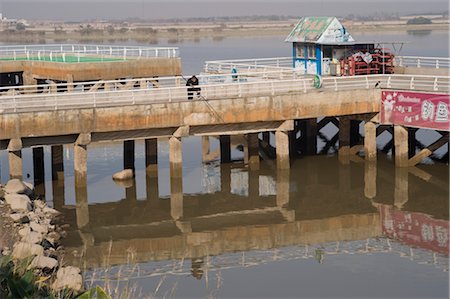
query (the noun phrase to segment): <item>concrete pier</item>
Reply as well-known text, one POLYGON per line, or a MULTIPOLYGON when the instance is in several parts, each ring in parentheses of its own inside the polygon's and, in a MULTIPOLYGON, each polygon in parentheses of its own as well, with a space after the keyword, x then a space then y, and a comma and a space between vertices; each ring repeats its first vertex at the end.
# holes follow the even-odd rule
POLYGON ((9 169, 10 173, 10 178, 12 179, 16 178, 18 179, 22 179, 22 143, 21 139, 11 139, 8 144, 7 150, 8 150, 9 169))
POLYGON ((289 169, 290 167, 289 154, 289 134, 285 131, 277 131, 275 132, 276 144, 277 168, 280 169, 289 169))
POLYGON ((130 169, 135 170, 135 141, 133 140, 127 140, 123 142, 123 165, 124 169, 130 169))
POLYGON ((182 142, 181 137, 177 137, 173 136, 169 138, 169 154, 170 172, 170 176, 173 177, 182 177, 182 142))
POLYGON ((408 167, 409 163, 408 164, 409 160, 408 137, 408 129, 402 126, 396 125, 394 127, 394 133, 395 155, 395 163, 397 167, 408 167))
POLYGON ((246 159, 250 169, 254 170, 258 170, 260 167, 259 145, 258 133, 247 134, 247 150, 246 152, 248 156, 247 159, 246 159))
POLYGON ((376 125, 375 123, 371 121, 367 121, 364 126, 365 135, 364 142, 364 148, 365 156, 366 160, 371 161, 376 161, 377 159, 377 145, 376 141, 377 133, 376 125))

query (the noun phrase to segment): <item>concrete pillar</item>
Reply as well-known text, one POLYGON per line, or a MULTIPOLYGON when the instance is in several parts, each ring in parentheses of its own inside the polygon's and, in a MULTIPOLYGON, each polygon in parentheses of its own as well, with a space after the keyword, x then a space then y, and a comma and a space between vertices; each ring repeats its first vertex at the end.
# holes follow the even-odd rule
POLYGON ((394 202, 394 206, 400 209, 408 202, 409 196, 408 190, 409 186, 408 181, 409 172, 407 168, 401 167, 403 168, 396 168, 395 171, 395 181, 394 202))
POLYGON ((51 146, 51 151, 52 171, 52 179, 53 181, 58 180, 64 180, 64 162, 63 149, 63 145, 53 145, 55 146, 51 146))
POLYGON ((223 164, 220 166, 220 170, 221 192, 227 194, 231 193, 231 169, 230 165, 223 164))
POLYGON ((124 169, 130 169, 134 170, 135 168, 135 141, 133 140, 127 140, 123 142, 124 156, 124 160, 123 158, 124 165, 124 169))
POLYGON ((44 156, 44 151, 43 147, 34 147, 33 149, 32 147, 33 168, 35 192, 37 196, 40 196, 41 198, 45 197, 45 179, 44 156))
POLYGON ((339 150, 338 152, 339 156, 346 156, 350 154, 350 119, 347 117, 343 116, 339 118, 339 150))
POLYGON ((368 121, 367 123, 366 121, 364 128, 365 132, 364 145, 365 157, 367 161, 376 161, 377 159, 377 151, 376 136, 377 138, 376 131, 376 124, 372 122, 368 121))
POLYGON ((394 128, 394 136, 395 158, 395 163, 397 167, 408 167, 409 158, 408 157, 408 132, 406 128, 402 126, 395 125, 394 128))
POLYGON ((172 219, 177 220, 181 219, 183 216, 183 195, 182 178, 181 176, 175 177, 171 176, 170 181, 171 196, 170 199, 171 215, 172 219))
POLYGON ((145 142, 145 157, 146 169, 147 173, 153 172, 157 172, 158 170, 158 139, 154 138, 152 139, 146 139, 145 142))
POLYGON ((246 159, 248 162, 249 168, 253 170, 259 170, 260 166, 259 145, 258 133, 247 134, 247 149, 246 154, 247 152, 248 158, 246 159))
POLYGON ((301 120, 299 125, 301 133, 302 144, 301 145, 301 150, 303 155, 315 155, 317 152, 317 137, 318 127, 317 120, 316 118, 313 118, 309 119, 301 120))
POLYGON ((202 160, 203 162, 207 162, 208 160, 208 156, 210 152, 210 141, 209 136, 202 136, 202 160))
POLYGON ((74 146, 74 166, 75 188, 76 210, 77 227, 80 229, 88 225, 89 221, 89 209, 88 205, 87 182, 87 144, 80 144, 76 143, 74 146))
POLYGON ((170 172, 170 176, 173 177, 182 177, 182 141, 181 137, 177 137, 173 136, 169 138, 169 152, 170 172))
POLYGON ((283 131, 275 131, 276 145, 277 167, 279 169, 289 169, 290 167, 289 154, 289 136, 287 132, 283 131))
POLYGON ((365 162, 364 175, 364 180, 365 184, 364 187, 364 191, 365 197, 369 199, 373 199, 376 197, 377 189, 376 183, 377 181, 377 165, 375 161, 367 161, 365 162))
MULTIPOLYGON (((260 194, 259 193, 259 173, 255 171, 251 170, 249 171, 248 172, 248 196, 249 198, 258 199, 260 194)), ((231 171, 230 174, 231 176, 231 171)))
POLYGON ((231 147, 230 136, 228 135, 223 135, 219 137, 220 145, 220 155, 221 163, 230 163, 231 161, 231 147))
POLYGON ((9 164, 10 178, 12 179, 16 178, 18 179, 22 179, 22 152, 21 154, 22 147, 22 143, 21 139, 12 139, 9 141, 8 148, 8 154, 9 164))
POLYGON ((288 169, 279 169, 278 171, 277 169, 276 184, 276 202, 278 207, 287 207, 289 203, 290 197, 290 170, 288 169))

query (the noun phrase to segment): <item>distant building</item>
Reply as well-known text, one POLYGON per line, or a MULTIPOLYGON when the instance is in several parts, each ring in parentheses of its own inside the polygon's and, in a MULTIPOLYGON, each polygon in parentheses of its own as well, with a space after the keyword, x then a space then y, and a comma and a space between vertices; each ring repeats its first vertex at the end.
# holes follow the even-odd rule
POLYGON ((339 75, 339 62, 346 57, 349 52, 355 49, 365 49, 367 52, 373 50, 375 44, 360 43, 356 43, 354 39, 336 17, 304 17, 298 23, 286 39, 285 42, 292 42, 293 46, 293 66, 306 74, 333 75, 339 75))

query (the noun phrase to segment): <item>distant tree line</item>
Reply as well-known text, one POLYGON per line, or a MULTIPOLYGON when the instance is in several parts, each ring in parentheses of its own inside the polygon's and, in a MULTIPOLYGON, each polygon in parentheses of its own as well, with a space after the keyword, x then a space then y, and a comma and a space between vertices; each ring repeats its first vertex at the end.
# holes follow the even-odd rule
POLYGON ((407 22, 408 25, 415 25, 428 24, 432 24, 432 20, 428 18, 422 17, 415 17, 417 18, 409 19, 407 22))

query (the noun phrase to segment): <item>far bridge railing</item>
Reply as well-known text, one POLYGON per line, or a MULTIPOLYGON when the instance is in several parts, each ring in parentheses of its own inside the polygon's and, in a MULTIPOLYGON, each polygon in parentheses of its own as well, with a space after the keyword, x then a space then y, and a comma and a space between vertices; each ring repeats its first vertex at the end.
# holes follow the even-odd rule
MULTIPOLYGON (((51 92, 14 95, 6 94, 0 98, 0 113, 9 113, 43 111, 69 109, 107 107, 188 101, 187 94, 187 87, 178 85, 164 87, 158 86, 155 77, 146 79, 130 80, 120 83, 122 88, 112 90, 102 82, 88 82, 93 86, 89 90, 66 92, 51 92), (146 84, 153 81, 157 85, 146 84), (143 84, 138 82, 148 82, 143 84)), ((271 96, 322 91, 337 91, 362 89, 385 88, 412 90, 450 92, 450 77, 444 77, 417 75, 373 75, 371 76, 336 77, 324 77, 320 88, 314 87, 314 78, 305 78, 282 80, 277 80, 237 81, 229 83, 220 83, 200 85, 201 90, 199 100, 219 100, 235 98, 266 96, 271 96)), ((170 77, 175 83, 181 77, 170 77)), ((35 86, 27 86, 23 88, 35 88, 35 86)), ((112 83, 106 83, 109 87, 112 83)))
POLYGON ((437 68, 435 69, 444 68, 450 68, 450 58, 444 57, 429 57, 409 56, 395 56, 395 62, 397 66, 405 67, 428 68, 437 68))

